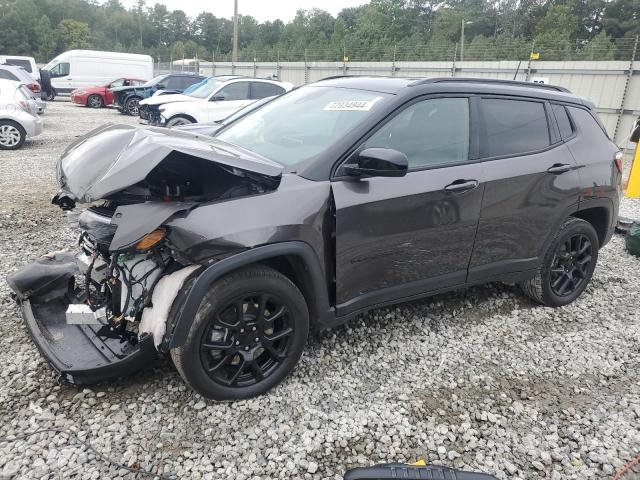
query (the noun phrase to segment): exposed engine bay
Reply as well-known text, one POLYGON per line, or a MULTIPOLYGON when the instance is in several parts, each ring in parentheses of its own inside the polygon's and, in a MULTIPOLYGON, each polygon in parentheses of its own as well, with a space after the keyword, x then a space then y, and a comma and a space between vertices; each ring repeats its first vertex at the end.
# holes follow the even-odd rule
POLYGON ((164 340, 169 316, 190 277, 197 275, 204 265, 192 259, 173 243, 167 221, 177 215, 186 215, 203 204, 265 193, 278 187, 282 167, 259 158, 243 158, 243 153, 214 142, 203 142, 193 135, 124 126, 107 125, 78 140, 63 155, 58 164, 59 193, 51 201, 65 211, 71 224, 80 231, 77 252, 56 252, 48 254, 8 277, 8 282, 22 307, 25 319, 39 348, 55 369, 71 383, 91 383, 130 373, 152 360, 164 340))

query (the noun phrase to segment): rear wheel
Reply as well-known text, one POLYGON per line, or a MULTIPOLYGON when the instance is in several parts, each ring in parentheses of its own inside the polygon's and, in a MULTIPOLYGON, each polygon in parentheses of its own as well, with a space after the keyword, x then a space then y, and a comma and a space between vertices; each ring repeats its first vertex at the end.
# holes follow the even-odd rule
POLYGON ((195 123, 190 119, 186 117, 182 116, 176 116, 167 121, 166 126, 169 127, 192 124, 195 123))
POLYGON ((140 98, 138 97, 133 97, 126 100, 125 103, 123 111, 127 114, 131 116, 137 116, 139 113, 139 106, 140 98))
POLYGON ((300 357, 305 345, 309 328, 309 316, 305 299, 298 289, 287 277, 268 267, 254 266, 230 274, 215 283, 203 300, 192 324, 185 344, 172 350, 171 354, 174 364, 186 383, 203 396, 218 400, 227 400, 249 398, 262 394, 281 382, 292 370, 300 357))
POLYGON ((553 240, 544 256, 542 265, 536 276, 521 283, 521 287, 526 295, 538 302, 548 306, 555 307, 566 305, 577 299, 587 286, 594 272, 598 256, 599 244, 597 233, 590 223, 581 219, 570 217, 563 224, 553 240))
POLYGON ((87 100, 87 106, 91 108, 102 108, 104 105, 103 98, 99 95, 97 95, 93 94, 95 95, 90 95, 87 100))
POLYGON ((20 148, 24 143, 26 139, 26 132, 23 127, 19 124, 10 120, 0 120, 0 149, 5 150, 15 150, 20 148))

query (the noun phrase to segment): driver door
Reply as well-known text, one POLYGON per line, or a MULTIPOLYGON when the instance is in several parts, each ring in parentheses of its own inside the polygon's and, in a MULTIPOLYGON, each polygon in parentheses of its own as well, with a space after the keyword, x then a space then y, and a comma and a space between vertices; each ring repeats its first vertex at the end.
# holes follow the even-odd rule
POLYGON ((358 179, 342 176, 333 180, 332 187, 336 212, 336 282, 338 315, 345 315, 367 307, 419 295, 423 293, 465 283, 479 218, 484 187, 482 165, 470 161, 470 106, 468 97, 424 99, 411 104, 374 132, 357 150, 374 147, 395 149, 406 154, 409 162, 409 172, 402 178, 379 177, 358 179))
POLYGON ((211 96, 208 111, 208 122, 212 122, 224 119, 241 108, 253 102, 250 98, 250 82, 246 81, 239 81, 224 86, 211 96))

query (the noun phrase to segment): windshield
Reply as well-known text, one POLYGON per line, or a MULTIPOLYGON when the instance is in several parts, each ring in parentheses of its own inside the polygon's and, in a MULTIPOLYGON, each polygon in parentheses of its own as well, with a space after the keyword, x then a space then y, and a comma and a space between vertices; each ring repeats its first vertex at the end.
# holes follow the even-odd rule
POLYGON ((355 126, 377 109, 389 95, 383 93, 344 88, 308 86, 297 89, 277 99, 234 123, 215 136, 219 139, 257 153, 271 160, 287 166, 292 166, 312 158, 326 150, 355 126))
POLYGON ((223 84, 219 80, 213 79, 209 79, 192 92, 188 94, 195 98, 204 99, 209 97, 213 92, 219 88, 223 84))
POLYGON ((161 75, 155 77, 151 80, 142 85, 142 87, 149 87, 154 86, 159 83, 169 75, 161 75))

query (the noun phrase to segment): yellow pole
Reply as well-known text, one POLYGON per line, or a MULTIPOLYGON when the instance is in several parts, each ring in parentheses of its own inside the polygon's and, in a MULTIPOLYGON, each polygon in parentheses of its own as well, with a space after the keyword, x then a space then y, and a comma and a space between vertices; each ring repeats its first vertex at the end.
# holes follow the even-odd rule
POLYGON ((640 141, 636 146, 634 157, 626 191, 626 196, 629 198, 640 198, 640 141))

